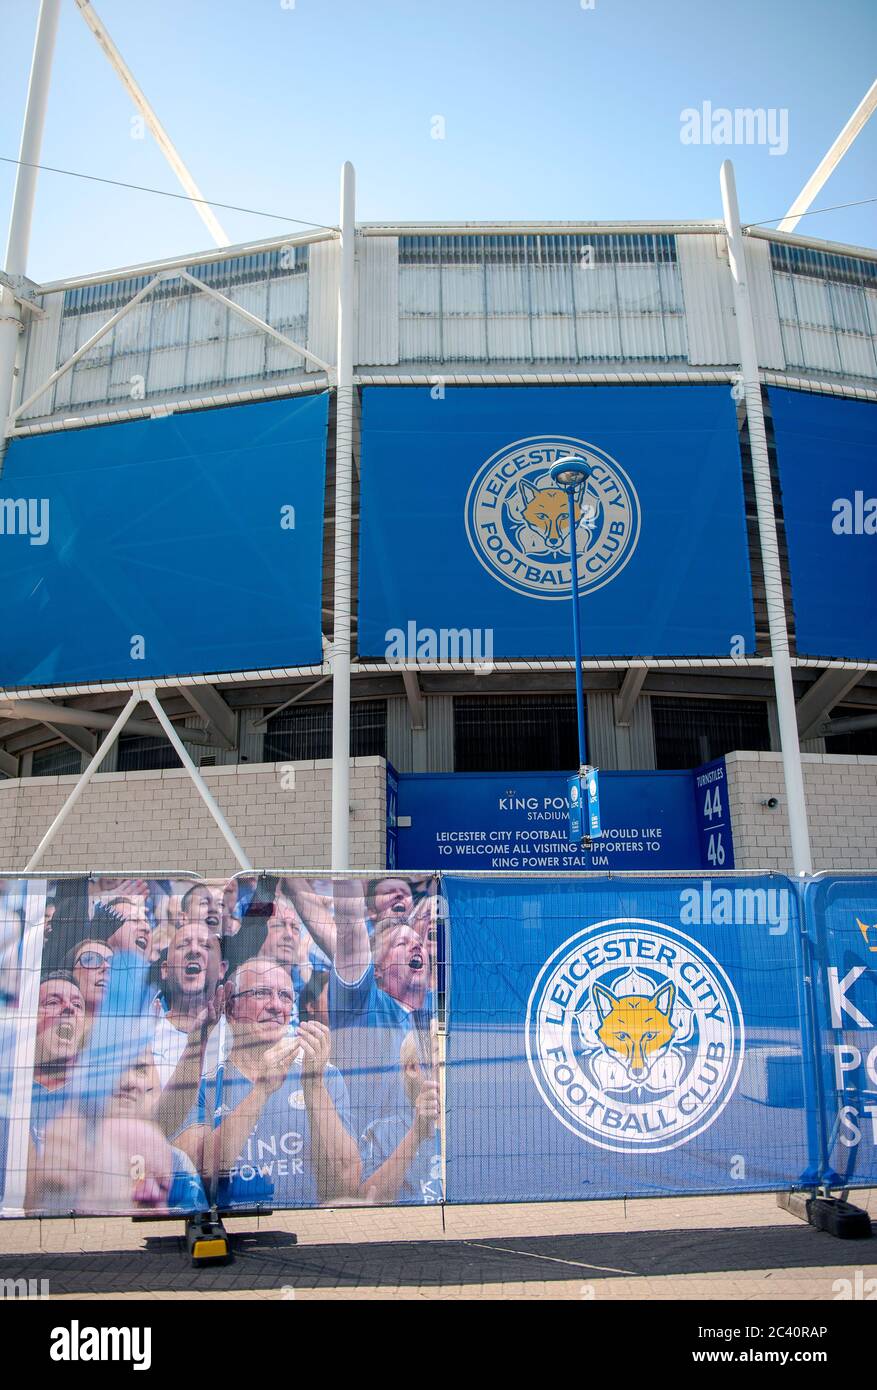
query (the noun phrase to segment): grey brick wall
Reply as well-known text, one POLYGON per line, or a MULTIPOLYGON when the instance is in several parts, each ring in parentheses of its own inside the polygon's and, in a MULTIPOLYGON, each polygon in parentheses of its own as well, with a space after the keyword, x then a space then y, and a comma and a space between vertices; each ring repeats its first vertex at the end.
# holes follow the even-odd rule
MULTIPOLYGON (((186 772, 182 768, 160 771, 96 774, 60 830, 40 866, 41 870, 147 869, 190 870, 206 875, 224 875, 238 868, 220 832, 186 772)), ((202 775, 245 851, 258 868, 327 868, 331 861, 331 761, 320 760, 278 764, 246 764, 202 769, 202 775)), ((78 779, 72 776, 0 780, 0 870, 22 869, 78 779)), ((369 756, 351 761, 351 867, 372 869, 385 865, 386 780, 384 759, 369 756)))
MULTIPOLYGON (((877 757, 860 755, 837 755, 802 753, 802 759, 814 870, 874 868, 877 864, 877 757)), ((736 752, 726 756, 736 867, 792 871, 791 852, 781 754, 772 752, 736 752), (774 795, 779 798, 779 806, 773 811, 761 803, 774 795)))

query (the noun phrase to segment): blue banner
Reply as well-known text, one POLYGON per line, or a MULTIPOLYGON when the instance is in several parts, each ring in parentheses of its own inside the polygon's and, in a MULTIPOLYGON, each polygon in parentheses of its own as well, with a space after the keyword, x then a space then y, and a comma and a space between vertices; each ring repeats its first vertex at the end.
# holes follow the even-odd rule
POLYGON ((806 916, 815 954, 814 967, 818 1009, 818 1051, 823 1063, 821 1080, 824 1090, 823 1170, 838 1187, 862 1187, 877 1184, 877 875, 825 875, 808 882, 805 892, 806 916))
POLYGON ((728 870, 734 868, 734 856, 727 773, 725 761, 724 756, 693 771, 695 810, 701 847, 701 866, 706 870, 728 870))
POLYGON ((742 482, 734 402, 725 386, 453 388, 437 393, 428 389, 374 387, 363 392, 359 650, 365 656, 484 665, 493 657, 563 657, 571 652, 569 528, 567 495, 552 484, 548 469, 560 456, 573 455, 589 464, 593 475, 576 496, 576 536, 585 655, 723 655, 754 651, 754 627, 742 482))
MULTIPOLYGON (((541 872, 576 869, 659 871, 716 867, 704 857, 692 788, 696 772, 600 772, 602 831, 589 852, 570 839, 568 777, 561 773, 399 774, 398 807, 402 819, 396 835, 399 867, 541 872)), ((733 854, 728 826, 726 843, 732 862, 733 854)))
POLYGON ((770 389, 769 396, 773 418, 789 560, 797 649, 800 655, 868 660, 877 659, 877 609, 864 597, 877 592, 877 405, 788 390, 770 389))
POLYGON ((101 679, 121 679, 292 666, 320 662, 323 502, 328 397, 324 395, 174 415, 167 418, 63 432, 11 442, 0 486, 0 590, 4 595, 4 632, 0 652, 0 684, 7 686, 101 679))
POLYGON ((480 880, 448 874, 443 879, 453 945, 446 1090, 447 1200, 457 1203, 580 1199, 783 1188, 797 1183, 811 1164, 802 1039, 802 980, 796 890, 782 876, 593 881, 534 878, 480 880))

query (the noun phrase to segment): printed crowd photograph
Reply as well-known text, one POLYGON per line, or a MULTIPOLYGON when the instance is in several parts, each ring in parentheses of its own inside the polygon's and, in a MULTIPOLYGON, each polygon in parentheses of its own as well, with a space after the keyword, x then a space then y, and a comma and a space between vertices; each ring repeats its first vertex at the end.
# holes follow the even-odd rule
POLYGON ((396 0, 0 0, 4 77, 0 90, 0 773, 0 1298, 33 1323, 27 1344, 40 1364, 112 1363, 159 1373, 179 1361, 178 1321, 196 1300, 204 1339, 227 1301, 302 1302, 580 1303, 589 1346, 641 1319, 672 1370, 703 1364, 852 1367, 866 1302, 877 1300, 877 589, 877 12, 868 0, 776 1, 673 0, 448 0, 439 8, 396 0))

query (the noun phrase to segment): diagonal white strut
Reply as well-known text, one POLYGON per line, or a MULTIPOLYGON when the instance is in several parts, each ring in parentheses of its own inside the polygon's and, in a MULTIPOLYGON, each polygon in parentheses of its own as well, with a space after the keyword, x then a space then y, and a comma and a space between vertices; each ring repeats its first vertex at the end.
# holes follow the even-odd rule
POLYGON ((103 762, 138 704, 145 700, 153 711, 241 868, 249 870, 252 865, 230 827, 225 817, 188 753, 177 732, 157 698, 155 686, 149 683, 134 685, 128 701, 116 719, 105 740, 101 743, 64 804, 52 822, 23 871, 29 873, 35 869, 99 767, 103 762))
POLYGON ((76 0, 79 9, 111 65, 148 126, 160 149, 184 190, 194 201, 194 206, 217 246, 224 247, 231 244, 230 240, 175 147, 89 0, 76 0))
POLYGON ((815 198, 855 140, 877 107, 877 79, 857 107, 810 178, 792 204, 789 210, 777 227, 778 231, 790 233, 794 231, 801 217, 807 212, 815 198))

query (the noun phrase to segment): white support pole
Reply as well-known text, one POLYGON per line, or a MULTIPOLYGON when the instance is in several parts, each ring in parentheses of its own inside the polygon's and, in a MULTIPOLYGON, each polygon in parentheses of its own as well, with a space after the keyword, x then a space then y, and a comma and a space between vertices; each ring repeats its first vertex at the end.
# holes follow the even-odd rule
POLYGON ((164 731, 175 750, 228 845, 242 869, 251 870, 253 866, 240 845, 221 810, 188 753, 176 730, 158 700, 154 686, 144 684, 134 693, 137 697, 145 700, 153 710, 164 731))
POLYGON ((218 248, 230 246, 230 240, 208 202, 203 197, 198 186, 106 29, 88 0, 75 0, 84 19, 131 99, 148 126, 160 150, 173 171, 186 194, 194 200, 193 205, 218 248))
MULTIPOLYGON (((61 0, 42 0, 38 19, 19 157, 6 252, 5 271, 10 276, 25 275, 42 141, 48 98, 52 62, 61 0)), ((14 376, 22 316, 10 289, 0 287, 0 459, 3 452, 14 388, 14 376)))
POLYGON ((787 213, 777 226, 778 231, 789 233, 794 231, 800 219, 809 209, 814 199, 827 181, 877 108, 877 80, 875 80, 801 191, 794 200, 787 213))
POLYGON ((33 872, 58 831, 64 823, 94 774, 102 763, 113 746, 121 730, 140 701, 140 695, 135 689, 114 723, 106 738, 100 745, 66 801, 52 822, 26 866, 24 872, 33 872))
POLYGON ((744 389, 764 577, 794 873, 804 874, 812 872, 812 863, 783 590, 755 334, 733 166, 727 159, 721 167, 721 189, 735 304, 741 368, 744 389))
POLYGON ((333 679, 332 820, 331 868, 335 871, 349 870, 350 766, 350 741, 352 534, 353 436, 354 280, 355 266, 355 173, 351 162, 344 162, 341 175, 340 258, 338 290, 338 311, 335 463, 334 632, 330 648, 333 679))

